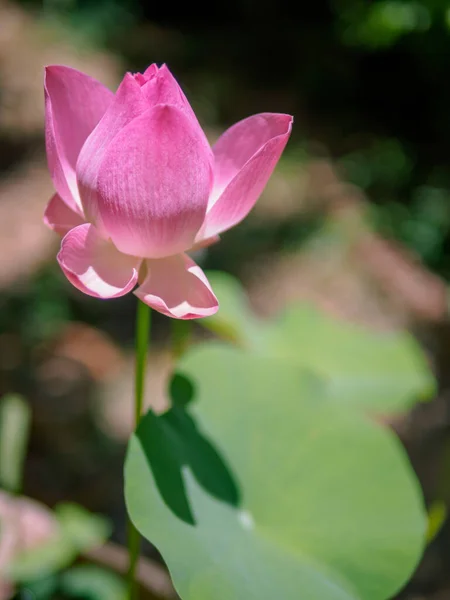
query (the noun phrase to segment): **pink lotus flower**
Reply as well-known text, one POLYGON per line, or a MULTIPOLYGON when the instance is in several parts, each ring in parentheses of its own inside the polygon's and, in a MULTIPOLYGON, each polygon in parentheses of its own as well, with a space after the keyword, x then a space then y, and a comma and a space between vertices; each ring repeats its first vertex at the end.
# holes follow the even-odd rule
POLYGON ((140 299, 158 311, 175 318, 188 319, 209 316, 218 310, 218 302, 204 273, 185 252, 193 248, 207 245, 217 240, 219 234, 237 224, 248 214, 263 190, 289 138, 293 119, 290 115, 266 113, 252 116, 237 123, 222 135, 212 149, 189 103, 167 67, 152 65, 142 74, 126 74, 115 94, 87 75, 65 66, 47 66, 45 78, 46 120, 46 146, 49 167, 56 191, 46 208, 44 222, 63 237, 57 261, 71 283, 85 293, 102 299, 119 297, 133 290, 140 299))

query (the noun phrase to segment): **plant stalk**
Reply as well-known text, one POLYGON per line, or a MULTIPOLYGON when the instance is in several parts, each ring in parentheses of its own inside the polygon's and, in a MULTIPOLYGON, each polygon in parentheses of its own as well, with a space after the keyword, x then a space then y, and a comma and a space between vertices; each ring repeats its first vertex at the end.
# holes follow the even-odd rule
MULTIPOLYGON (((138 300, 136 322, 136 345, 135 350, 136 354, 135 377, 134 412, 134 421, 136 429, 139 424, 142 415, 144 391, 145 377, 150 334, 151 316, 151 310, 149 306, 138 300)), ((128 547, 129 551, 128 586, 128 600, 136 600, 138 589, 136 579, 136 572, 138 565, 141 546, 141 538, 139 533, 129 518, 128 527, 128 547)))

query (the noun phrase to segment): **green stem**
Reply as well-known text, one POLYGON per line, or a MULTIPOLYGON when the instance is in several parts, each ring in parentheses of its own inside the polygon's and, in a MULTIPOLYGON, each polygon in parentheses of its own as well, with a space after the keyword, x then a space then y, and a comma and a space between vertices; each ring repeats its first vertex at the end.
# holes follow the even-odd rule
POLYGON ((186 320, 172 319, 172 348, 173 354, 176 360, 183 355, 189 343, 191 335, 191 331, 192 323, 190 320, 186 320))
MULTIPOLYGON (((136 346, 135 387, 134 420, 136 428, 140 421, 142 415, 145 375, 150 334, 151 316, 151 312, 149 306, 138 300, 136 322, 136 346)), ((139 533, 129 519, 129 537, 128 541, 129 553, 128 588, 128 600, 133 600, 137 597, 136 572, 138 564, 141 544, 141 539, 139 533)))

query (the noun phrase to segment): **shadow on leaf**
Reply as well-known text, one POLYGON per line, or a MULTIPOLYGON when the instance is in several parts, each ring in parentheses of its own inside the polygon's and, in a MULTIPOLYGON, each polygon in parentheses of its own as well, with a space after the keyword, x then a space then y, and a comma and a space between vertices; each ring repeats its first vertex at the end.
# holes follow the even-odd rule
POLYGON ((151 411, 143 418, 136 432, 136 436, 147 460, 160 494, 166 505, 177 517, 194 526, 196 522, 187 492, 183 471, 189 469, 205 492, 230 505, 239 506, 241 499, 237 484, 229 466, 210 440, 200 431, 194 418, 183 405, 176 403, 174 407, 159 417, 151 411))

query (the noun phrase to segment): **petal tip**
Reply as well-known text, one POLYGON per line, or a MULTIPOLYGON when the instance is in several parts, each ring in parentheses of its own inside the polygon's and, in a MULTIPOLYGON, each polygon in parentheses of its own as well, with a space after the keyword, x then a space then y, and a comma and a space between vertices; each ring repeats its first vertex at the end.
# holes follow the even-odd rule
POLYGON ((219 308, 219 303, 205 275, 199 266, 194 263, 187 255, 179 255, 156 261, 147 260, 147 276, 141 285, 133 292, 139 299, 159 312, 169 317, 182 320, 188 320, 208 317, 216 313, 219 308))
POLYGON ((213 147, 215 162, 214 184, 206 217, 199 238, 204 239, 220 233, 239 223, 249 212, 259 198, 285 147, 291 132, 294 116, 283 113, 259 113, 236 123, 222 134, 213 147))
POLYGON ((45 65, 44 68, 44 73, 46 77, 53 74, 55 70, 56 70, 58 66, 53 64, 49 65, 45 65))
POLYGON ((61 75, 65 71, 71 74, 78 74, 85 75, 76 69, 65 65, 57 64, 52 64, 44 66, 45 81, 52 77, 57 77, 61 75))
POLYGON ((42 221, 45 226, 49 229, 53 231, 56 231, 56 226, 49 218, 46 211, 43 216, 42 221))
POLYGON ((292 129, 293 123, 294 125, 294 116, 292 115, 286 115, 288 118, 288 133, 290 133, 292 129))
POLYGON ((70 230, 77 226, 82 225, 85 221, 84 216, 78 212, 74 211, 58 194, 54 194, 46 206, 43 217, 43 223, 50 229, 63 236, 70 230))
POLYGON ((274 130, 274 137, 277 137, 277 135, 283 135, 290 134, 294 120, 294 116, 286 113, 261 113, 261 116, 267 118, 276 122, 280 128, 280 131, 276 134, 274 130), (286 127, 284 132, 283 127, 286 127))

